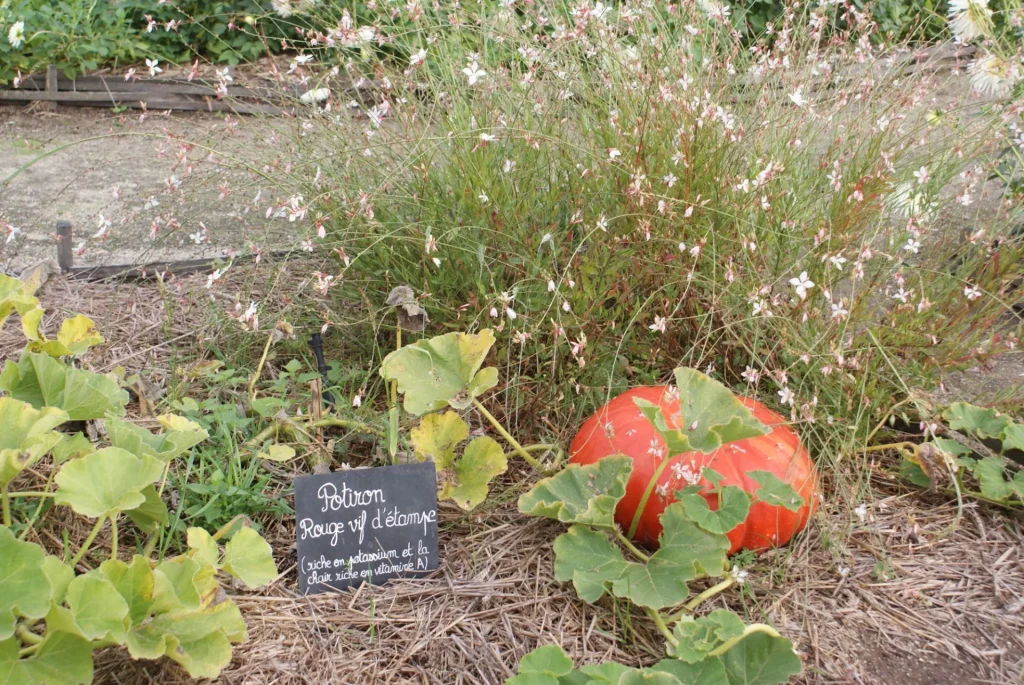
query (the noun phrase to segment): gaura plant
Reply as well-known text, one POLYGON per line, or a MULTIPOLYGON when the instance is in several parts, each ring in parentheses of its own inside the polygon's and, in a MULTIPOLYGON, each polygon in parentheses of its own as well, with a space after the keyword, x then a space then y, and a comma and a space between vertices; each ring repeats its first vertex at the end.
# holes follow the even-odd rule
MULTIPOLYGON (((640 606, 664 637, 666 658, 653 666, 637 670, 614 662, 576 668, 558 646, 544 646, 525 657, 508 685, 634 684, 771 685, 785 682, 802 667, 790 641, 766 624, 746 624, 732 611, 720 609, 701 615, 702 604, 739 581, 739 574, 731 572, 727 556, 731 546, 728 534, 742 523, 753 502, 797 508, 804 504, 800 494, 772 474, 763 475, 761 486, 749 493, 737 486, 725 484, 721 476, 704 467, 703 476, 710 486, 685 485, 673 493, 675 501, 661 511, 658 548, 649 553, 636 546, 616 521, 616 508, 626 494, 634 464, 630 456, 613 454, 586 465, 572 464, 556 475, 542 480, 518 501, 521 513, 554 519, 570 525, 554 542, 556 580, 572 582, 580 598, 593 604, 607 594, 640 606), (722 579, 696 595, 690 590, 689 583, 710 577, 722 579)), ((747 426, 735 434, 746 437, 766 431, 742 404, 721 403, 722 385, 705 377, 703 382, 690 385, 682 421, 689 426, 697 415, 713 426, 747 426)), ((722 431, 715 447, 728 442, 729 432, 722 431)), ((653 414, 650 418, 656 427, 660 422, 653 414)), ((697 443, 687 442, 686 452, 697 443)))
POLYGON ((230 525, 212 535, 198 527, 187 530, 188 552, 174 557, 150 558, 169 515, 161 495, 171 462, 208 437, 204 429, 181 416, 159 416, 162 431, 155 434, 123 419, 127 396, 110 377, 70 366, 61 359, 82 354, 102 340, 89 319, 81 315, 65 321, 56 340, 46 340, 39 331, 38 303, 11 278, 0 275, 0 325, 12 309, 19 312, 28 342, 18 361, 7 361, 0 383, 0 473, 0 683, 73 685, 92 682, 94 650, 124 644, 133 658, 171 657, 193 677, 215 677, 231 661, 231 645, 245 640, 247 629, 237 606, 225 594, 216 576, 224 572, 252 589, 267 584, 278 575, 269 546, 252 528, 230 525), (47 502, 96 521, 85 540, 73 552, 65 529, 63 555, 53 555, 27 538, 39 527, 47 502), (105 419, 108 445, 95 445, 81 433, 70 434, 57 430, 69 421, 105 419), (136 555, 119 548, 120 531, 128 520, 149 540, 136 555), (36 469, 49 457, 46 481, 32 491, 11 488, 20 480, 45 480, 36 469), (109 554, 92 548, 106 523, 110 523, 109 554), (22 500, 39 504, 19 508, 17 517, 12 503, 22 500))
POLYGON ((423 417, 419 425, 411 431, 410 438, 417 459, 434 461, 438 471, 440 499, 449 499, 468 511, 485 499, 489 482, 507 469, 507 457, 494 439, 484 436, 473 438, 458 456, 455 448, 468 438, 468 426, 458 412, 474 408, 488 421, 513 450, 533 467, 540 469, 543 464, 530 453, 555 451, 557 446, 542 444, 523 447, 478 399, 498 384, 498 370, 494 367, 481 368, 496 338, 489 328, 476 334, 457 332, 420 340, 390 353, 381 363, 380 374, 403 398, 403 408, 410 414, 423 417))

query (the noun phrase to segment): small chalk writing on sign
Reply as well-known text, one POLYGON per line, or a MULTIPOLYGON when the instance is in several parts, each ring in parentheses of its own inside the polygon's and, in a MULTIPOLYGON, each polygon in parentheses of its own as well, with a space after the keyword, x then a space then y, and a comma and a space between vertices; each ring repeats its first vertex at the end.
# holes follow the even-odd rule
POLYGON ((296 534, 300 590, 306 595, 342 589, 363 583, 380 584, 392 578, 421 575, 438 568, 436 477, 434 464, 426 463, 348 470, 328 474, 298 477, 295 481, 296 534))

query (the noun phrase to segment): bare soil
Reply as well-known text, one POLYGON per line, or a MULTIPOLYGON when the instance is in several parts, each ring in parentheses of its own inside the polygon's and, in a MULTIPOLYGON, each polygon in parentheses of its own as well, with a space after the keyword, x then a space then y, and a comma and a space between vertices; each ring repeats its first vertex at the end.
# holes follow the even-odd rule
POLYGON ((0 219, 21 229, 17 237, 5 245, 0 234, 0 268, 13 273, 56 255, 55 223, 65 219, 73 224, 75 246, 83 248, 75 258, 75 265, 139 264, 150 261, 222 256, 233 250, 247 253, 254 246, 265 250, 297 244, 295 225, 281 219, 271 220, 249 210, 253 197, 261 191, 269 204, 273 185, 248 174, 216 164, 217 155, 241 147, 262 129, 255 120, 208 113, 113 113, 109 110, 63 106, 52 113, 37 107, 0 106, 0 219), (101 218, 111 223, 107 237, 98 237, 101 218), (173 193, 168 182, 173 176, 183 184, 173 193), (228 187, 229 194, 221 199, 221 185, 228 187), (201 244, 192 234, 204 233, 201 244), (154 238, 153 221, 160 221, 154 238))

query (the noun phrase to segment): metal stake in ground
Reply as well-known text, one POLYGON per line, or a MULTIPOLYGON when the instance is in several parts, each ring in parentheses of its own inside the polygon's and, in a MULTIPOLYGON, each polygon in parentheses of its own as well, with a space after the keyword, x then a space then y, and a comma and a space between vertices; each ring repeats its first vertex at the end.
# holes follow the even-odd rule
POLYGON ((69 273, 73 266, 72 224, 67 221, 58 221, 56 225, 56 230, 58 238, 57 255, 58 263, 63 274, 69 273))
MULTIPOLYGON (((328 375, 329 367, 326 365, 323 353, 322 341, 320 333, 313 333, 309 341, 309 344, 315 356, 317 364, 317 368, 322 377, 324 387, 329 386, 328 375)), ((332 409, 335 405, 335 401, 332 394, 328 391, 324 390, 322 396, 328 407, 332 409)))

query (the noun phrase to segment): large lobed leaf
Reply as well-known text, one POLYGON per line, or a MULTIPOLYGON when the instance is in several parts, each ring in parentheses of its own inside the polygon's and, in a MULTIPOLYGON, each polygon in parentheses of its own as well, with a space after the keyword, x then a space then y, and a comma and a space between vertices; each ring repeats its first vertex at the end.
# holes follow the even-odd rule
POLYGON ((24 283, 19 279, 0 273, 0 330, 9 316, 16 311, 19 315, 24 335, 30 340, 38 340, 40 336, 38 330, 44 311, 39 305, 37 298, 25 290, 24 283))
POLYGON ((52 631, 33 654, 26 658, 19 658, 20 640, 13 638, 0 641, 0 682, 21 685, 85 685, 92 682, 93 676, 92 646, 88 640, 63 631, 52 631))
POLYGON ((712 510, 706 498, 700 494, 702 487, 695 485, 686 487, 676 493, 676 498, 683 506, 688 518, 706 531, 719 534, 727 534, 746 519, 750 506, 750 496, 740 488, 735 486, 726 486, 718 488, 719 504, 717 510, 712 510))
POLYGON ((544 645, 525 655, 520 662, 517 675, 505 681, 505 685, 780 685, 787 682, 791 676, 800 672, 801 665, 789 640, 760 633, 754 633, 741 640, 721 656, 707 658, 691 663, 677 659, 665 659, 648 668, 633 668, 614 662, 586 665, 574 670, 572 662, 558 645, 544 645))
POLYGON ((668 644, 667 654, 690 664, 697 663, 707 658, 710 652, 721 647, 729 640, 743 635, 745 628, 743 621, 733 612, 725 609, 718 609, 703 617, 697 618, 686 617, 675 626, 673 633, 678 641, 677 645, 668 644))
POLYGON ((112 446, 121 448, 138 456, 149 456, 164 463, 168 463, 208 438, 208 433, 200 425, 182 417, 171 415, 164 415, 157 418, 165 428, 164 432, 155 434, 144 428, 123 420, 114 418, 108 419, 104 425, 112 446))
MULTIPOLYGON (((239 579, 250 589, 260 588, 268 584, 276 578, 278 573, 270 545, 252 528, 242 527, 226 545, 222 567, 225 572, 239 579)), ((208 545, 204 550, 207 555, 209 551, 208 545)))
POLYGON ((25 468, 41 458, 61 441, 62 435, 53 429, 68 420, 68 416, 64 411, 54 408, 37 409, 26 403, 11 397, 1 397, 0 402, 0 486, 6 486, 25 468))
POLYGON ((950 428, 983 438, 1000 438, 1007 426, 1011 424, 1009 417, 997 413, 994 409, 978 407, 967 403, 959 402, 950 405, 941 415, 949 422, 950 428))
POLYGON ((64 464, 55 479, 58 486, 55 496, 55 503, 70 506, 76 513, 93 518, 104 517, 134 509, 144 504, 147 498, 143 490, 161 476, 164 464, 150 457, 138 457, 128 451, 115 447, 108 447, 64 464))
POLYGON ((667 507, 661 518, 663 530, 659 549, 644 563, 627 561, 619 548, 608 539, 605 533, 582 525, 574 525, 555 540, 555 578, 561 581, 572 581, 579 596, 586 601, 595 602, 608 591, 619 598, 627 598, 639 606, 657 609, 673 606, 685 600, 689 595, 688 582, 701 577, 722 575, 729 543, 725 535, 705 531, 688 518, 683 503, 676 503, 667 507))
POLYGON ((586 466, 572 464, 557 474, 539 481, 531 490, 520 497, 518 504, 520 512, 532 516, 541 516, 567 523, 578 523, 597 528, 610 529, 615 528, 614 513, 616 505, 625 494, 627 484, 632 468, 632 460, 626 456, 612 455, 586 466))
POLYGON ((115 380, 107 376, 69 366, 43 353, 25 352, 17 363, 8 360, 0 377, 0 390, 6 391, 10 396, 28 403, 37 408, 54 407, 64 410, 71 420, 84 420, 104 418, 108 413, 118 416, 123 415, 128 399, 127 393, 119 387, 115 380))
POLYGON ((30 542, 18 541, 8 527, 0 526, 0 641, 13 636, 17 616, 38 620, 46 615, 50 604, 52 588, 47 575, 44 571, 46 554, 40 546, 30 542))
POLYGON ((398 391, 404 394, 404 409, 414 415, 420 415, 449 406, 456 409, 467 409, 474 399, 497 384, 497 371, 494 367, 480 368, 495 339, 492 330, 486 329, 478 334, 457 332, 421 340, 390 353, 382 362, 380 373, 385 379, 397 381, 398 391))
POLYGON ((652 424, 665 441, 669 457, 695 450, 709 454, 726 443, 767 434, 771 430, 758 420, 753 415, 726 386, 694 369, 682 367, 675 370, 676 385, 680 398, 681 418, 679 422, 683 429, 674 428, 669 426, 659 405, 639 398, 634 401, 648 421, 652 424))

